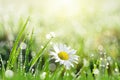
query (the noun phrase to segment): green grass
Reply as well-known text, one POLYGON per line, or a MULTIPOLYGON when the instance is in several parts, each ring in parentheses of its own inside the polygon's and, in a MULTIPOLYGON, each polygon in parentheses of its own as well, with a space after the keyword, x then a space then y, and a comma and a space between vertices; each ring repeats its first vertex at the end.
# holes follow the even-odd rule
MULTIPOLYGON (((26 28, 29 18, 28 18, 23 25, 23 26, 18 35, 11 50, 8 61, 7 65, 6 67, 3 63, 2 56, 0 56, 0 60, 1 64, 2 65, 0 70, 1 74, 0 79, 5 80, 22 80, 20 79, 27 80, 41 80, 44 76, 41 77, 41 75, 45 72, 46 74, 44 80, 120 80, 120 75, 119 71, 117 72, 115 72, 115 68, 119 69, 118 62, 117 64, 116 60, 110 60, 114 62, 111 65, 109 61, 106 61, 109 63, 108 68, 104 67, 101 67, 102 64, 106 65, 105 61, 107 60, 108 54, 99 54, 99 51, 95 51, 97 52, 99 56, 96 58, 94 55, 91 59, 89 55, 87 60, 89 64, 87 65, 89 66, 85 66, 83 61, 82 59, 86 57, 82 56, 80 56, 81 54, 78 53, 82 52, 80 53, 84 52, 83 49, 84 42, 82 45, 81 43, 81 48, 79 48, 77 53, 80 57, 79 62, 79 64, 69 70, 65 69, 66 68, 62 65, 59 65, 59 63, 56 63, 52 62, 56 65, 56 69, 53 71, 51 71, 49 66, 51 62, 49 54, 50 50, 48 50, 52 48, 52 45, 50 45, 50 41, 51 42, 53 38, 45 42, 43 48, 38 47, 40 48, 39 49, 35 56, 33 57, 29 60, 30 56, 28 55, 31 53, 32 47, 33 46, 35 45, 34 41, 34 37, 33 36, 34 30, 31 32, 30 37, 28 40, 27 37, 26 37, 21 40, 22 36, 23 38, 23 34, 26 28), (7 70, 10 69, 14 72, 14 76, 11 78, 7 78, 5 75, 5 71, 7 70), (26 42, 27 46, 28 47, 24 50, 21 49, 20 46, 21 41, 24 42, 26 42), (98 68, 99 70, 99 74, 94 75, 93 73, 93 69, 95 69, 98 68), (24 60, 22 59, 18 60, 20 55, 23 57, 25 57, 24 60), (100 60, 101 57, 104 60, 100 60), (25 55, 23 55, 24 52, 25 55), (20 60, 21 60, 23 61, 21 62, 20 60), (96 66, 93 65, 97 64, 96 65, 96 66), (22 54, 21 53, 22 51, 22 54)), ((83 42, 83 40, 80 41, 83 42)), ((104 52, 105 51, 101 52, 104 53, 104 52)))
MULTIPOLYGON (((38 0, 32 1, 25 1, 25 6, 21 5, 22 3, 11 1, 0 1, 0 58, 0 80, 120 80, 120 26, 119 19, 120 13, 119 8, 120 0, 113 1, 115 0, 105 0, 99 1, 91 0, 93 1, 85 0, 86 1, 80 0, 73 0, 80 4, 75 6, 79 7, 78 12, 72 15, 74 13, 74 9, 67 10, 68 7, 64 9, 65 5, 59 9, 58 8, 55 12, 53 8, 57 8, 53 3, 59 6, 59 2, 55 2, 52 0, 48 0, 44 1, 40 0, 40 4, 36 2, 38 0), (51 59, 50 51, 53 51, 53 44, 60 43, 65 44, 78 51, 76 53, 79 57, 78 64, 74 64, 74 67, 67 70, 62 64, 56 63, 54 59, 51 59), (55 32, 56 36, 55 38, 47 39, 44 37, 50 32, 55 32), (12 70, 14 74, 10 79, 5 74, 7 70, 12 70), (14 10, 11 5, 7 5, 12 2, 13 4, 17 3, 14 10), (26 47, 25 49, 21 49, 21 43, 25 43, 26 47), (94 74, 94 70, 99 69, 99 74, 94 74), (19 7, 24 7, 26 11, 20 11, 19 7), (106 11, 105 5, 108 6, 106 11), (107 5, 110 1, 110 6, 107 5), (31 16, 26 18, 29 14, 31 16), (92 8, 93 12, 90 12, 92 8), (101 47, 103 48, 101 51, 101 47), (51 68, 51 64, 53 64, 51 68)), ((11 74, 7 74, 8 76, 11 74)))
POLYGON ((19 33, 17 37, 13 47, 11 51, 10 56, 8 62, 7 69, 11 69, 11 68, 14 64, 16 60, 17 56, 18 58, 20 48, 19 50, 19 47, 17 51, 17 48, 19 43, 25 29, 27 25, 29 18, 28 16, 28 18, 23 26, 23 27, 19 33))

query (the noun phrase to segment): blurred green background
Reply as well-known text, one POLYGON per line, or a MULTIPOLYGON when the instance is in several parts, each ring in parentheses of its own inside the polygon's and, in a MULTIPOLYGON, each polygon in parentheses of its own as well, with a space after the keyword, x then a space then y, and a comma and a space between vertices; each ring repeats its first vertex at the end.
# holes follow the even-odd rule
POLYGON ((0 43, 1 49, 0 53, 4 53, 1 51, 7 51, 3 49, 9 49, 12 45, 19 31, 27 17, 30 16, 30 21, 26 31, 25 34, 29 34, 34 28, 34 33, 35 41, 37 46, 40 47, 41 43, 44 43, 45 39, 45 35, 50 32, 54 32, 57 36, 54 40, 54 42, 58 42, 67 44, 78 50, 77 54, 78 54, 82 57, 87 57, 91 55, 91 54, 95 54, 95 56, 98 52, 98 47, 102 45, 108 55, 112 56, 114 59, 118 59, 119 62, 120 58, 120 21, 120 0, 0 0, 0 43), (7 43, 7 48, 3 48, 3 45, 6 45, 7 43))

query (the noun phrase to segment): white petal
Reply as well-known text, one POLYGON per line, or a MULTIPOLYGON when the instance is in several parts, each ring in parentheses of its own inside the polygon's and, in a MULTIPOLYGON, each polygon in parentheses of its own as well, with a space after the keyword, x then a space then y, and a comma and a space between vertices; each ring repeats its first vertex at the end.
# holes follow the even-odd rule
POLYGON ((67 62, 65 62, 64 65, 66 68, 66 69, 70 69, 70 64, 67 62))
POLYGON ((78 63, 78 58, 75 58, 71 56, 69 60, 72 62, 76 63, 77 65, 78 63))
POLYGON ((69 55, 70 59, 73 59, 78 60, 79 56, 75 55, 69 55))
POLYGON ((71 55, 74 60, 78 60, 79 58, 79 56, 75 55, 71 55))
POLYGON ((69 70, 70 68, 71 67, 67 65, 66 68, 67 69, 69 70))
POLYGON ((64 60, 60 60, 60 64, 64 64, 64 60))
POLYGON ((78 63, 78 61, 74 60, 73 59, 73 63, 79 64, 78 63))
POLYGON ((68 63, 73 67, 75 66, 73 65, 72 62, 69 61, 68 63))
POLYGON ((68 53, 69 53, 69 49, 67 48, 68 47, 64 48, 64 51, 68 53))
POLYGON ((55 62, 59 62, 61 60, 56 59, 58 60, 55 60, 55 62))
POLYGON ((60 51, 58 45, 59 44, 54 44, 53 49, 54 47, 55 52, 58 53, 60 51))
POLYGON ((54 52, 50 52, 50 56, 51 55, 53 56, 57 54, 54 52))
POLYGON ((62 51, 64 51, 64 48, 63 44, 59 44, 59 49, 62 51))
POLYGON ((75 54, 76 52, 77 51, 73 49, 69 51, 69 54, 75 54))

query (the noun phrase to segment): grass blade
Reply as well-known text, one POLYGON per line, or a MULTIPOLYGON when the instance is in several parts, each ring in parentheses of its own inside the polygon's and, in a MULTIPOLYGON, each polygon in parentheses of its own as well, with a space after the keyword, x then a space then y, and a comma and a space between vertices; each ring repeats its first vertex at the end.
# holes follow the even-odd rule
POLYGON ((26 21, 18 35, 12 49, 10 54, 7 66, 7 69, 12 67, 14 65, 10 63, 14 63, 15 62, 11 62, 15 60, 12 60, 14 56, 16 53, 17 48, 21 38, 23 34, 23 32, 24 32, 29 20, 29 16, 26 21))
POLYGON ((1 70, 2 74, 2 79, 4 80, 4 75, 5 69, 3 61, 1 55, 0 56, 0 60, 2 67, 2 72, 1 70))
POLYGON ((43 54, 43 52, 46 48, 51 40, 51 38, 45 45, 41 50, 40 48, 40 50, 36 55, 31 61, 29 67, 31 68, 29 69, 30 71, 33 66, 43 54))

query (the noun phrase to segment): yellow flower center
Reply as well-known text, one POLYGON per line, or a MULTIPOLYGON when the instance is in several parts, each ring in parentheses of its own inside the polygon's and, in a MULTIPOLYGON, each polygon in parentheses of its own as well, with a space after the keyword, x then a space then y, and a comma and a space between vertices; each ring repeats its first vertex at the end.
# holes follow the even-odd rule
POLYGON ((69 58, 69 57, 68 53, 67 53, 63 51, 62 51, 58 53, 59 58, 63 60, 68 60, 69 58))

